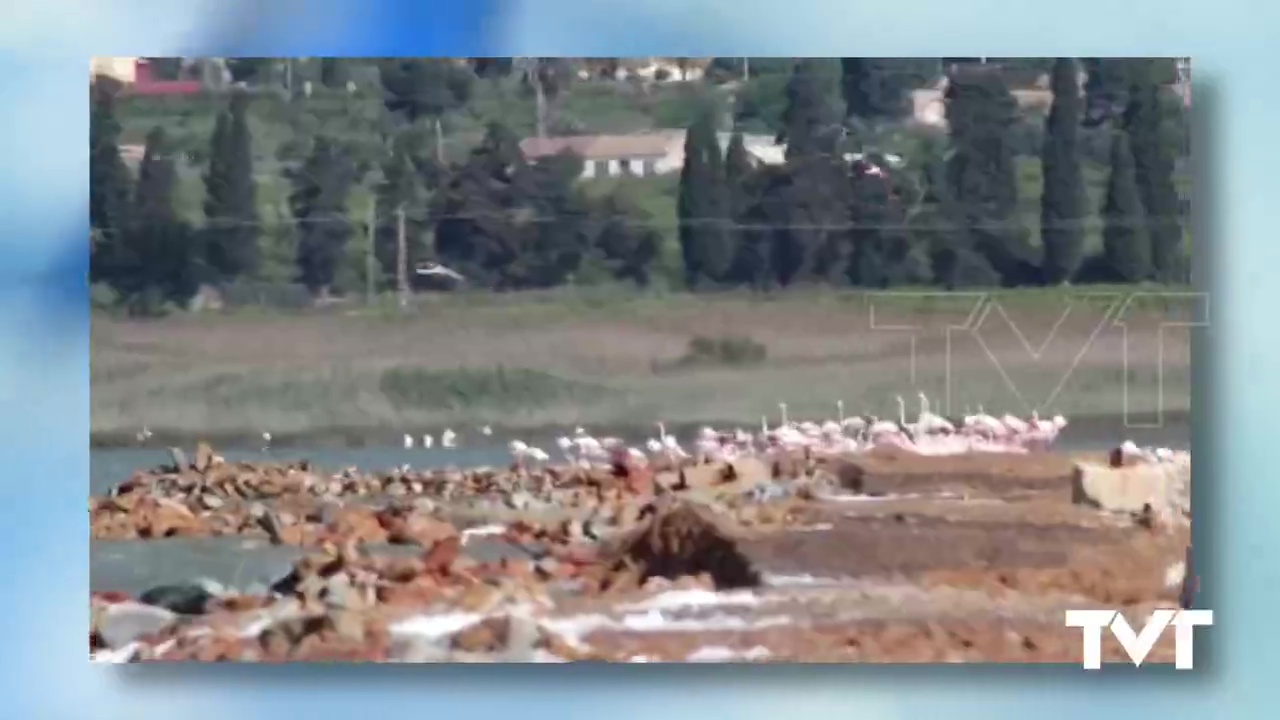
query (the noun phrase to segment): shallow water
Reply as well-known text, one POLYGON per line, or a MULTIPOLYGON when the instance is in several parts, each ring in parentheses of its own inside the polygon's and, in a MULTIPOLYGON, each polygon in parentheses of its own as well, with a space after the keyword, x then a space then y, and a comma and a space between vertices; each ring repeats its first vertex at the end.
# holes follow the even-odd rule
MULTIPOLYGON (((274 546, 264 540, 233 537, 211 538, 173 538, 145 541, 92 541, 90 547, 90 583, 92 591, 116 591, 137 594, 155 586, 186 583, 198 579, 212 580, 226 587, 244 590, 255 586, 266 587, 288 574, 293 563, 303 555, 303 549, 290 546, 274 546)), ((524 552, 505 543, 484 537, 466 537, 463 553, 479 562, 496 562, 503 558, 520 559, 528 557, 524 552)), ((372 554, 394 556, 416 556, 424 552, 421 547, 376 545, 366 548, 372 554)))
MULTIPOLYGON (((280 461, 306 459, 323 468, 334 471, 353 465, 365 471, 385 470, 407 464, 420 469, 454 467, 505 466, 511 462, 504 439, 485 445, 467 446, 449 449, 443 448, 364 447, 360 448, 326 447, 287 447, 269 450, 218 449, 229 460, 280 461)), ((1107 449, 1128 438, 1142 446, 1158 446, 1180 449, 1190 449, 1190 429, 1184 418, 1169 422, 1158 428, 1126 428, 1121 417, 1069 425, 1054 447, 1066 453, 1107 449)), ((90 495, 103 494, 112 486, 125 480, 138 470, 149 469, 169 462, 169 453, 166 447, 92 448, 90 455, 90 495)), ((546 446, 554 457, 553 446, 546 446)))
MULTIPOLYGON (((300 552, 296 548, 272 546, 262 541, 242 538, 215 538, 117 542, 93 541, 90 550, 91 586, 94 591, 115 590, 137 594, 151 587, 206 578, 240 589, 252 585, 267 585, 285 575, 300 552)), ((510 462, 503 440, 490 445, 456 448, 409 449, 394 447, 341 448, 285 448, 269 451, 221 451, 228 460, 279 461, 306 459, 330 471, 352 466, 371 471, 407 464, 417 468, 504 466, 510 462)), ((1073 452, 1106 449, 1127 438, 1141 444, 1183 449, 1190 448, 1190 431, 1185 422, 1154 429, 1126 429, 1118 419, 1113 422, 1098 422, 1069 427, 1055 447, 1062 451, 1073 452)), ((136 472, 170 462, 166 447, 96 449, 91 451, 90 493, 101 495, 136 472)), ((505 544, 481 537, 469 537, 464 551, 478 560, 491 561, 518 552, 505 544)), ((422 551, 414 547, 382 548, 381 552, 414 554, 422 551)))

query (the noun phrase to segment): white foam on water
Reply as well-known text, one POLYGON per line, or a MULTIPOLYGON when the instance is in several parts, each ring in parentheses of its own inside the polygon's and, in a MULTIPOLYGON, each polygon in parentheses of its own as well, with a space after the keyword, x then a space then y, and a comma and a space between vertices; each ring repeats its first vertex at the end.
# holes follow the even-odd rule
POLYGON ((90 654, 90 662, 103 663, 121 664, 131 662, 141 648, 141 643, 135 641, 117 649, 104 649, 90 654))
POLYGON ((503 533, 507 530, 507 526, 500 524, 491 524, 465 529, 461 534, 464 545, 470 538, 477 537, 499 535, 503 533))
POLYGON ((828 501, 841 502, 884 502, 910 500, 951 500, 964 499, 961 494, 950 492, 941 492, 937 493, 915 493, 871 495, 844 493, 823 495, 820 499, 828 501))
POLYGON ((665 591, 639 602, 619 606, 619 610, 627 612, 699 607, 732 606, 755 606, 763 600, 751 591, 736 591, 720 592, 698 589, 665 591))
POLYGON ((820 498, 825 501, 842 502, 880 502, 904 500, 919 499, 931 497, 923 494, 894 494, 878 495, 842 494, 834 494, 824 495, 820 498))
POLYGON ((764 582, 767 586, 781 588, 802 586, 832 586, 846 584, 849 580, 840 578, 817 576, 809 574, 765 574, 763 578, 764 582))
POLYGON ((550 618, 542 622, 544 627, 572 643, 580 643, 585 636, 600 630, 612 630, 634 632, 689 632, 746 631, 792 624, 794 620, 789 616, 769 616, 755 619, 723 614, 700 618, 679 619, 670 617, 658 610, 653 609, 643 613, 630 613, 616 619, 600 614, 579 615, 561 618, 550 618))
POLYGON ((685 662, 733 662, 741 660, 760 660, 771 656, 772 652, 766 647, 758 645, 743 652, 722 646, 705 646, 695 651, 685 658, 685 662))
POLYGON ((387 628, 391 634, 410 635, 427 638, 438 638, 450 635, 483 620, 486 616, 478 613, 468 612, 450 612, 446 613, 417 615, 394 623, 387 628))

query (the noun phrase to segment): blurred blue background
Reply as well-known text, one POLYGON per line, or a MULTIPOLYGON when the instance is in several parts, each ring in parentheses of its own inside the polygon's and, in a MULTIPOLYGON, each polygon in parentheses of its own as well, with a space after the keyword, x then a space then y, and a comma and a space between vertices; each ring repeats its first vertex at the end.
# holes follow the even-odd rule
POLYGON ((1275 122, 1280 106, 1271 59, 1280 6, 1269 3, 1080 0, 1071 4, 905 0, 875 4, 813 1, 659 0, 632 3, 574 0, 439 3, 336 0, 253 2, 194 0, 182 2, 42 0, 10 7, 0 28, 0 158, 0 249, 0 456, 4 459, 0 527, 7 558, 0 623, 8 670, 0 675, 0 703, 13 717, 184 718, 294 714, 316 718, 408 713, 468 717, 519 714, 527 718, 736 717, 1006 717, 1260 715, 1274 686, 1265 610, 1280 585, 1279 544, 1268 510, 1280 500, 1280 486, 1268 474, 1273 429, 1268 414, 1280 395, 1269 371, 1280 361, 1280 339, 1267 310, 1280 303, 1280 286, 1261 273, 1278 266, 1271 191, 1280 158, 1275 122), (87 283, 87 58, 108 54, 149 55, 993 55, 1192 55, 1199 121, 1205 124, 1195 151, 1215 167, 1197 243, 1210 248, 1213 298, 1210 359, 1198 413, 1212 402, 1221 431, 1206 427, 1195 437, 1200 463, 1198 569, 1218 623, 1199 644, 1196 673, 1108 670, 1099 675, 1072 668, 668 667, 189 667, 177 668, 90 666, 86 658, 87 526, 84 520, 88 457, 90 343, 87 283))

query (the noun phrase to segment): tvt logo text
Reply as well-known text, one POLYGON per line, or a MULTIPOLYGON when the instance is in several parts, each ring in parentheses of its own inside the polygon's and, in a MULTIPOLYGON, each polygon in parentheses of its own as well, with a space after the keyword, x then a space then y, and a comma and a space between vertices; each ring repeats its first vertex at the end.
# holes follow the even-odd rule
POLYGON ((1211 626, 1213 622, 1213 611, 1200 609, 1182 610, 1159 609, 1154 611, 1150 619, 1140 632, 1136 633, 1122 614, 1113 610, 1066 610, 1065 623, 1067 627, 1081 627, 1083 634, 1083 668, 1090 670, 1101 669, 1101 641, 1103 628, 1108 627, 1126 652, 1135 666, 1140 666, 1170 623, 1175 626, 1175 668, 1180 669, 1192 669, 1194 650, 1193 628, 1197 626, 1211 626))

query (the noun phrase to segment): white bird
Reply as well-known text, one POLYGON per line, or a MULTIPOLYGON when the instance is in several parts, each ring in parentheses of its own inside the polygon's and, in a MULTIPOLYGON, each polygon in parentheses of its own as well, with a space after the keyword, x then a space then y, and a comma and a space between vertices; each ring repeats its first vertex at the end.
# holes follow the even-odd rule
POLYGON ((420 276, 440 276, 447 277, 458 282, 465 282, 466 278, 459 273, 439 263, 427 262, 418 265, 415 269, 415 273, 420 276))
POLYGON ((529 446, 525 443, 519 440, 512 440, 508 445, 509 452, 513 457, 518 459, 524 457, 529 450, 529 446))
POLYGON ((403 444, 404 448, 409 449, 414 447, 415 441, 413 436, 406 433, 403 437, 403 444))
POLYGON ((540 448, 534 447, 530 447, 527 451, 527 455, 534 461, 538 463, 545 463, 549 461, 549 456, 545 451, 540 448))
POLYGON ((263 451, 269 450, 272 439, 271 433, 264 431, 261 436, 264 443, 263 451))
POLYGON ((867 427, 867 423, 865 419, 859 416, 855 416, 844 419, 841 423, 842 428, 851 432, 856 433, 863 431, 867 427))
POLYGON ((784 402, 779 402, 778 406, 780 410, 781 421, 781 425, 785 427, 789 425, 787 413, 787 404, 784 402))
POLYGON ((844 412, 844 408, 843 399, 836 400, 837 414, 837 418, 836 422, 842 425, 845 421, 844 412))
POLYGON ((1010 414, 1006 414, 1000 419, 1002 424, 1015 434, 1022 435, 1028 431, 1028 424, 1021 419, 1010 414))
POLYGON ((480 428, 481 434, 485 436, 492 436, 492 429, 490 425, 485 425, 480 428))
POLYGON ((456 447, 456 433, 447 427, 441 434, 441 446, 444 448, 452 448, 456 447))
POLYGON ((646 449, 651 454, 659 454, 663 452, 664 448, 663 444, 655 438, 649 438, 646 442, 646 449))
POLYGON ((895 434, 901 432, 902 428, 896 423, 886 420, 880 420, 873 416, 869 427, 867 433, 871 438, 886 434, 895 434))
POLYGON ((422 437, 421 442, 423 448, 430 449, 434 444, 434 439, 432 435, 428 434, 424 434, 422 437))
POLYGON ((896 401, 898 405, 899 413, 898 426, 899 424, 899 430, 913 436, 915 435, 918 428, 918 424, 910 424, 906 422, 905 400, 900 396, 896 396, 896 401))
POLYGON ((136 438, 139 443, 145 442, 151 438, 152 434, 150 430, 145 426, 136 434, 136 438))

